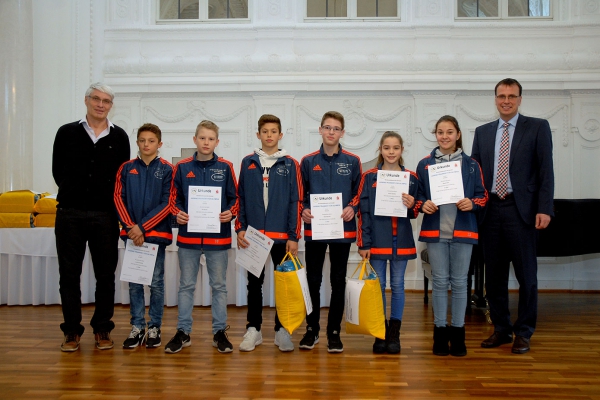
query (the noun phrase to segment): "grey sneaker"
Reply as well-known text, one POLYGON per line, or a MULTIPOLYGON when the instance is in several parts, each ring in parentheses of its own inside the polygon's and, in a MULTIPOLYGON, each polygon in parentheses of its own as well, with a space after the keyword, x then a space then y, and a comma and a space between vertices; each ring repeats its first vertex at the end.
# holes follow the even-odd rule
POLYGON ((318 334, 315 334, 312 328, 313 327, 307 327, 307 330, 299 344, 300 349, 305 349, 309 350, 313 349, 316 344, 319 343, 319 338, 318 334))
POLYGON ((245 333, 244 338, 239 347, 239 351, 245 351, 249 352, 254 350, 256 346, 262 344, 263 340, 261 331, 257 331, 255 327, 249 327, 245 333))
POLYGON ((279 347, 279 350, 283 352, 289 352, 294 350, 294 344, 292 343, 291 336, 285 328, 282 327, 276 332, 275 337, 274 344, 279 347))
POLYGON ((213 347, 217 348, 220 353, 229 353, 233 351, 233 347, 228 338, 226 332, 229 328, 228 325, 225 329, 217 331, 214 335, 213 340, 213 347))
POLYGON ((161 344, 161 332, 160 328, 156 327, 150 327, 147 333, 146 346, 148 348, 155 348, 160 346, 161 344))
POLYGON ((181 351, 183 347, 189 347, 191 344, 191 337, 182 330, 178 330, 174 337, 171 339, 165 347, 165 352, 173 354, 181 351))
POLYGON ((136 327, 137 326, 132 326, 132 329, 127 339, 123 343, 123 349, 133 349, 143 344, 145 340, 146 336, 145 329, 136 327))

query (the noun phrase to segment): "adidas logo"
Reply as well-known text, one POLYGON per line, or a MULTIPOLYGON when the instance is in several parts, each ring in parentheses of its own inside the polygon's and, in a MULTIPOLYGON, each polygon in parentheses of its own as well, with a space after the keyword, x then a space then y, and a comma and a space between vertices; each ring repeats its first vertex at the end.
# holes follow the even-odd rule
POLYGON ((377 187, 377 182, 374 182, 372 185, 372 187, 377 187))
POLYGON ((138 174, 137 170, 134 168, 128 173, 133 174, 138 174))
POLYGON ((322 171, 322 167, 321 169, 320 165, 317 164, 313 169, 313 171, 322 171))
POLYGON ((195 178, 195 173, 194 175, 193 171, 191 171, 185 176, 188 178, 195 178))
POLYGON ((255 164, 250 164, 250 167, 249 165, 248 170, 252 169, 256 169, 257 168, 255 164))

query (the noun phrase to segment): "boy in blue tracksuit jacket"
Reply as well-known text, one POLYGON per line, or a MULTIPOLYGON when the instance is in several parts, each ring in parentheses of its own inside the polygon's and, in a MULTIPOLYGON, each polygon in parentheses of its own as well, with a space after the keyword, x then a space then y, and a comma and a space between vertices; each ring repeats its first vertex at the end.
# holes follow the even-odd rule
POLYGON ((405 169, 402 154, 404 149, 402 137, 396 132, 387 130, 381 137, 379 147, 378 166, 363 173, 360 189, 360 204, 358 238, 359 253, 363 259, 369 259, 371 265, 378 275, 381 288, 383 304, 383 313, 386 317, 386 299, 387 267, 389 262, 391 297, 391 311, 389 322, 386 320, 386 330, 385 341, 376 337, 373 346, 373 352, 377 354, 385 353, 396 354, 401 353, 400 336, 400 330, 402 322, 405 301, 404 284, 404 277, 408 260, 416 258, 416 251, 410 219, 415 219, 419 215, 414 206, 418 188, 418 180, 415 173, 405 169), (378 196, 384 196, 381 192, 377 192, 378 178, 385 174, 389 174, 408 179, 409 183, 407 193, 401 193, 401 201, 407 209, 406 217, 376 215, 375 206, 378 196), (379 170, 383 172, 378 175, 379 170))
POLYGON ((158 245, 158 251, 150 288, 150 306, 149 310, 150 322, 146 333, 144 287, 140 284, 129 282, 130 309, 132 329, 122 348, 131 349, 146 342, 147 349, 161 346, 161 329, 164 306, 164 266, 166 246, 172 243, 172 231, 170 222, 171 206, 174 194, 172 188, 173 166, 167 161, 158 156, 158 150, 162 145, 160 128, 153 124, 144 124, 137 130, 138 157, 122 164, 117 173, 114 198, 118 216, 122 226, 121 237, 125 242, 130 238, 135 246, 141 246, 145 243, 158 245))
POLYGON ((231 220, 238 214, 237 183, 232 163, 215 155, 214 150, 218 144, 218 126, 212 122, 204 120, 198 125, 193 139, 197 149, 193 156, 183 160, 176 164, 174 181, 175 199, 173 212, 176 216, 179 229, 177 240, 180 272, 180 284, 178 294, 178 319, 177 332, 164 349, 168 353, 176 353, 191 345, 192 315, 195 289, 200 263, 201 254, 205 255, 210 284, 212 291, 212 316, 213 346, 221 353, 228 353, 234 350, 226 335, 227 307, 226 273, 228 261, 228 251, 231 247, 231 220), (196 232, 188 232, 188 224, 189 190, 191 186, 202 186, 207 190, 219 190, 221 199, 220 232, 216 233, 196 232))
MULTIPOLYGON (((282 135, 280 118, 266 113, 259 118, 257 136, 261 141, 262 147, 242 160, 239 177, 238 191, 239 201, 239 214, 235 224, 238 248, 245 248, 250 244, 245 238, 247 227, 251 226, 275 241, 270 252, 274 266, 278 265, 288 251, 297 257, 301 226, 300 218, 302 203, 302 185, 299 164, 282 149, 277 148, 282 135)), ((248 292, 247 331, 240 346, 240 351, 251 351, 263 341, 261 332, 263 299, 262 290, 265 274, 264 268, 259 278, 248 271, 248 292)), ((293 351, 294 347, 289 333, 281 324, 276 313, 275 318, 275 343, 281 351, 293 351)))
POLYGON ((343 352, 343 345, 340 339, 340 332, 345 300, 345 285, 347 265, 351 243, 357 239, 355 215, 358 210, 359 198, 359 191, 362 169, 359 157, 342 149, 339 142, 344 133, 344 116, 338 112, 331 111, 324 114, 319 130, 323 141, 320 150, 305 156, 300 163, 304 190, 302 218, 305 224, 304 228, 307 278, 313 307, 312 313, 307 316, 307 331, 300 343, 300 349, 311 349, 319 342, 320 318, 320 290, 323 266, 326 250, 329 245, 330 271, 330 279, 332 290, 327 326, 328 352, 333 353, 343 352), (344 238, 328 240, 313 240, 311 229, 310 194, 342 193, 342 204, 344 208, 341 217, 344 222, 344 238))

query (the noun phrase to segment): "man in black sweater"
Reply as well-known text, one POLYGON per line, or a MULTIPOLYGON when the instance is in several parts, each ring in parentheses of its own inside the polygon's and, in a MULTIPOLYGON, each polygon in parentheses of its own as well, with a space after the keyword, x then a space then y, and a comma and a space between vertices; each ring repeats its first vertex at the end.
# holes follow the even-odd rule
POLYGON ((114 311, 115 273, 118 260, 118 221, 113 200, 116 173, 121 164, 130 159, 130 146, 128 137, 124 130, 110 122, 107 116, 112 107, 114 94, 111 88, 100 83, 90 85, 85 95, 86 115, 82 120, 63 125, 57 132, 53 146, 52 173, 58 188, 58 201, 55 232, 60 278, 59 282, 64 322, 60 327, 64 334, 64 341, 61 346, 61 351, 70 352, 78 350, 80 338, 85 330, 82 325, 80 277, 87 244, 90 250, 96 280, 95 301, 95 310, 90 323, 94 331, 96 347, 102 350, 113 348, 113 342, 109 335, 115 324, 111 321, 114 311))

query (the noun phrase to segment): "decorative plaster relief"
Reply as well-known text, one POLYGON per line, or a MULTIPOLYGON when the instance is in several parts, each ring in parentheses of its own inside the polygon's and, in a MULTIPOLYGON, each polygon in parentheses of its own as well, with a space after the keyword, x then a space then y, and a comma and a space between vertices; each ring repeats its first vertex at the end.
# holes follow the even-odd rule
POLYGON ((586 0, 588 1, 584 1, 583 14, 598 14, 600 9, 600 1, 598 0, 586 0))
POLYGON ((600 122, 596 119, 588 119, 583 125, 583 129, 580 134, 585 140, 592 141, 596 141, 600 139, 600 122))

